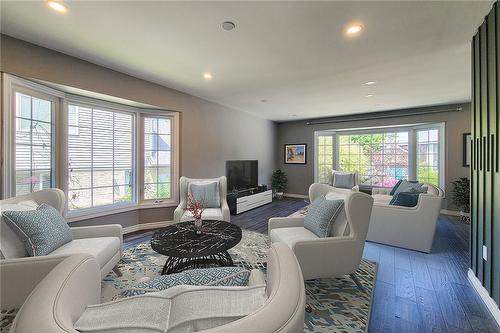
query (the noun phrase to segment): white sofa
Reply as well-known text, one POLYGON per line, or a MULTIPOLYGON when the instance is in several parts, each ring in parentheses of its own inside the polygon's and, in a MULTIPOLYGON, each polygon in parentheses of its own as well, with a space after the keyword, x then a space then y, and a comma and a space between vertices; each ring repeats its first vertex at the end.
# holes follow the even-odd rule
POLYGON ((430 184, 423 184, 429 188, 426 194, 420 194, 416 207, 408 207, 388 205, 392 198, 390 194, 391 189, 379 188, 373 188, 372 193, 374 203, 367 240, 380 243, 428 253, 430 254, 434 237, 443 196, 443 191, 439 188, 430 184))
MULTIPOLYGON (((304 228, 304 217, 293 217, 271 218, 268 225, 271 242, 283 242, 291 248, 297 257, 305 280, 310 279, 330 277, 339 277, 349 274, 359 287, 363 289, 354 273, 358 269, 362 255, 373 203, 373 198, 367 194, 349 190, 339 192, 339 199, 344 199, 345 217, 349 226, 347 234, 321 238, 304 228)), ((322 184, 312 184, 310 191, 316 192, 315 186, 319 185, 323 188, 322 184)), ((343 218, 340 213, 335 223, 340 223, 343 218)))
POLYGON ((189 183, 193 182, 200 183, 218 182, 219 186, 218 186, 220 201, 220 207, 216 208, 206 208, 202 214, 202 219, 207 220, 220 220, 230 222, 230 210, 226 200, 227 194, 227 181, 225 176, 217 178, 201 179, 188 178, 184 176, 180 178, 180 202, 178 206, 175 210, 173 219, 175 223, 195 220, 194 219, 190 212, 186 211, 187 203, 187 199, 189 187, 189 183))
MULTIPOLYGON (((29 257, 24 250, 24 255, 6 256, 0 262, 0 268, 1 305, 2 309, 19 308, 32 290, 55 266, 66 258, 76 253, 85 253, 93 256, 99 266, 100 278, 104 278, 115 266, 121 258, 123 241, 121 225, 100 225, 102 226, 72 227, 73 240, 45 256, 29 257)), ((29 194, 15 197, 0 201, 0 208, 12 204, 17 204, 24 201, 32 200, 39 204, 45 203, 55 208, 62 213, 65 206, 65 195, 60 189, 47 189, 29 194)), ((6 247, 14 248, 23 251, 24 245, 3 223, 0 232, 2 236, 2 242, 0 250, 6 247)), ((120 270, 115 269, 118 275, 120 270)))
MULTIPOLYGON (((95 259, 87 255, 74 255, 58 265, 47 275, 30 295, 16 316, 10 333, 54 332, 76 332, 74 325, 84 311, 86 306, 99 303, 101 289, 99 267, 95 259)), ((269 333, 275 332, 286 333, 294 333, 303 332, 305 301, 305 291, 303 278, 296 258, 287 246, 283 244, 273 244, 268 254, 267 275, 267 285, 266 290, 268 298, 265 304, 252 313, 240 319, 218 327, 202 331, 206 333, 252 333, 256 332, 269 333)), ((262 283, 258 277, 256 282, 252 282, 253 275, 250 283, 262 283)))

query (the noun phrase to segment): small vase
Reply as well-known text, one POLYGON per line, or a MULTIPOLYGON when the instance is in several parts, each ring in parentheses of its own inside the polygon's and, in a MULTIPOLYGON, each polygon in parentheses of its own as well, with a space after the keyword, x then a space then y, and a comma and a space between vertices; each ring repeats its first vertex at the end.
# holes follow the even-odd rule
POLYGON ((194 222, 195 230, 197 235, 200 235, 202 232, 202 219, 196 219, 194 222))

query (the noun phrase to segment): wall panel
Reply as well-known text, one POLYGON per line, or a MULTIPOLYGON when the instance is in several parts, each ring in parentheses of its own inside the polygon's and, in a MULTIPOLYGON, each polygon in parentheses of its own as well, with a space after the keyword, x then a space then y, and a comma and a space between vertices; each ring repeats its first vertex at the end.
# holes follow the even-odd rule
POLYGON ((471 210, 472 214, 471 237, 471 268, 496 303, 500 304, 500 199, 499 146, 499 92, 498 77, 500 76, 498 63, 499 59, 499 39, 500 31, 498 3, 495 3, 492 10, 479 29, 472 42, 472 93, 472 132, 473 142, 472 147, 473 161, 471 171, 471 210), (483 259, 483 245, 487 247, 487 259, 483 259))

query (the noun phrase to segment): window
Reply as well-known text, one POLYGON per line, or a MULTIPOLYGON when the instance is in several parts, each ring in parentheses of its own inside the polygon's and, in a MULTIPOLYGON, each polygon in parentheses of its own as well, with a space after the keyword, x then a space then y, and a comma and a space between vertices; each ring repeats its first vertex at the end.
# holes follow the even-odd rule
POLYGON ((54 102, 48 99, 33 96, 33 94, 16 91, 14 94, 15 110, 15 195, 21 195, 53 186, 53 129, 53 116, 54 102))
POLYGON ((317 151, 318 161, 317 159, 318 167, 318 176, 319 182, 328 183, 330 180, 332 169, 334 169, 333 164, 334 159, 333 148, 333 135, 321 135, 321 134, 317 136, 317 151))
POLYGON ((144 200, 171 198, 171 120, 163 117, 147 117, 143 117, 144 127, 144 200))
POLYGON ((341 130, 316 132, 316 138, 315 175, 316 181, 325 183, 330 181, 330 173, 333 168, 342 171, 358 171, 360 185, 378 187, 393 187, 399 179, 417 180, 444 188, 444 163, 442 149, 444 145, 444 124, 422 125, 362 129, 356 130, 341 130))
POLYGON ((439 186, 439 160, 440 154, 438 129, 417 130, 417 161, 418 165, 417 170, 417 181, 428 183, 439 186))
POLYGON ((134 201, 133 161, 134 151, 134 115, 130 113, 100 109, 83 105, 69 104, 67 109, 68 129, 67 155, 68 161, 68 209, 73 210, 108 205, 130 203, 134 201))
POLYGON ((389 132, 365 134, 343 135, 339 135, 339 171, 357 171, 359 175, 359 184, 364 185, 380 187, 393 187, 399 179, 408 178, 408 131, 403 132, 389 132))

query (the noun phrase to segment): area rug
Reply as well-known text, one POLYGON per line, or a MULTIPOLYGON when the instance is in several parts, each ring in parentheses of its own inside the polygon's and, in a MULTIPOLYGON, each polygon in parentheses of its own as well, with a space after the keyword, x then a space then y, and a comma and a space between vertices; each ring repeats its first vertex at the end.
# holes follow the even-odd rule
MULTIPOLYGON (((357 272, 358 276, 367 292, 363 294, 349 277, 337 279, 318 279, 306 281, 306 313, 304 327, 304 332, 366 332, 368 327, 374 285, 376 278, 377 264, 363 259, 357 272)), ((155 252, 151 249, 149 241, 144 241, 125 250, 119 267, 123 273, 122 277, 117 277, 114 273, 110 273, 102 282, 102 302, 120 298, 123 291, 137 283, 138 281, 159 276, 166 259, 166 257, 155 252)), ((266 266, 266 253, 270 244, 269 239, 266 235, 251 231, 243 230, 242 241, 235 247, 228 251, 236 265, 250 269, 256 268, 265 272, 266 266)))

